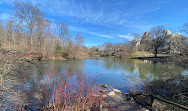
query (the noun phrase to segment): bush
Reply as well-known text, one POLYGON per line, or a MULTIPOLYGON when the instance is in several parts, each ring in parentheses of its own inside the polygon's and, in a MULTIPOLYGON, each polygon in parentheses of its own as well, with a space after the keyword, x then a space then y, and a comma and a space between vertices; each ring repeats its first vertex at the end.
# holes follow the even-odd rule
POLYGON ((43 97, 42 101, 44 106, 40 109, 44 110, 48 109, 57 111, 62 110, 60 111, 68 110, 72 110, 77 111, 90 109, 92 108, 97 109, 99 106, 99 104, 102 99, 102 95, 100 95, 99 89, 98 85, 94 82, 96 81, 91 81, 85 76, 79 74, 75 76, 72 77, 64 73, 60 73, 57 71, 50 70, 48 75, 46 75, 43 77, 48 79, 45 82, 44 80, 45 86, 41 93, 42 93, 43 97), (99 95, 100 96, 93 96, 95 95, 99 95))

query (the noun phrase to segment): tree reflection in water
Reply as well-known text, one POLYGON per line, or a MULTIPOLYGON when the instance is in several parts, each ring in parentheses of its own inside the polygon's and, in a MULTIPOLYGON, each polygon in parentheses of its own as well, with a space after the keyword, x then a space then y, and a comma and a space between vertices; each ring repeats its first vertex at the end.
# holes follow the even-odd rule
MULTIPOLYGON (((93 59, 77 60, 53 61, 47 61, 37 62, 38 67, 33 66, 25 68, 22 72, 9 74, 4 77, 5 82, 3 83, 9 90, 5 89, 1 87, 1 91, 0 98, 3 102, 1 102, 1 109, 5 109, 9 106, 9 109, 15 109, 18 103, 21 104, 27 104, 35 109, 45 104, 41 102, 44 95, 42 95, 44 84, 45 77, 49 70, 48 69, 49 67, 53 67, 61 73, 65 73, 69 75, 69 77, 74 77, 79 80, 80 76, 84 76, 84 74, 90 75, 92 80, 97 77, 97 82, 108 84, 108 87, 116 88, 122 90, 124 93, 131 90, 135 90, 135 91, 139 90, 143 91, 143 86, 149 84, 156 85, 151 81, 166 81, 172 78, 178 78, 181 74, 186 72, 186 69, 180 67, 176 67, 170 64, 160 63, 155 63, 148 61, 133 60, 129 59, 111 58, 96 58, 98 59, 91 58, 93 59)), ((188 75, 187 73, 183 75, 188 75)))
POLYGON ((186 70, 183 68, 174 66, 173 64, 158 63, 154 63, 150 61, 145 62, 140 60, 126 59, 112 58, 110 59, 104 59, 105 63, 105 67, 108 69, 112 69, 113 68, 117 70, 118 69, 120 69, 124 70, 125 74, 128 73, 132 75, 137 76, 141 79, 143 79, 147 81, 157 80, 166 79, 177 76, 180 74, 181 74, 186 70))

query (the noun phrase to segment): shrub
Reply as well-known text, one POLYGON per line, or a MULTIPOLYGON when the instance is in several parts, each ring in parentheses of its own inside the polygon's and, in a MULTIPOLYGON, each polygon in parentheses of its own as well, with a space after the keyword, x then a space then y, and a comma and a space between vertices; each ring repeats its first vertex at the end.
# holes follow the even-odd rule
POLYGON ((49 75, 44 76, 45 79, 46 77, 45 86, 42 92, 43 96, 43 104, 44 106, 40 109, 47 110, 53 110, 57 111, 62 110, 60 111, 69 110, 79 111, 83 110, 92 109, 94 110, 98 108, 101 100, 102 100, 102 95, 100 95, 99 88, 95 81, 91 81, 85 76, 79 74, 75 76, 71 77, 71 76, 65 73, 59 73, 58 71, 50 70, 49 71, 49 75))

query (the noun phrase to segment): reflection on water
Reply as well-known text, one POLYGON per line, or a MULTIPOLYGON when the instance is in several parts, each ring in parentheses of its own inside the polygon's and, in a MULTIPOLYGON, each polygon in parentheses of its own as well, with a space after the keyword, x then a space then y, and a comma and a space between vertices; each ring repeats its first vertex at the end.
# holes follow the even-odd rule
POLYGON ((91 58, 93 59, 76 60, 54 61, 45 61, 37 63, 39 68, 35 67, 35 66, 28 68, 23 71, 19 73, 14 74, 10 74, 4 77, 3 88, 1 85, 0 100, 2 101, 0 105, 2 110, 9 108, 15 109, 17 104, 27 104, 33 108, 37 109, 36 108, 41 106, 40 94, 39 93, 42 86, 44 85, 45 77, 44 75, 48 74, 49 70, 47 69, 50 67, 54 67, 54 69, 62 73, 65 73, 72 77, 76 77, 81 74, 87 75, 92 79, 97 79, 97 82, 104 84, 108 84, 109 89, 116 88, 122 90, 124 93, 136 88, 138 91, 145 82, 149 82, 155 80, 164 80, 172 78, 177 76, 180 74, 186 76, 188 75, 188 71, 180 67, 176 67, 172 65, 159 63, 153 63, 149 61, 132 60, 128 59, 112 58, 91 58))

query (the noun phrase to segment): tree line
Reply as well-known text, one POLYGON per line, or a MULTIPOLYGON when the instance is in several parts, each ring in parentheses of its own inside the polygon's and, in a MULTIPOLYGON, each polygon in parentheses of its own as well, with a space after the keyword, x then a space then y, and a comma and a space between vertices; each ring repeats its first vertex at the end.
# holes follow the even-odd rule
POLYGON ((9 50, 16 50, 22 52, 26 54, 28 53, 33 56, 38 58, 39 59, 45 59, 61 57, 68 58, 79 58, 83 57, 85 48, 84 45, 84 38, 80 32, 74 37, 69 33, 69 29, 68 25, 60 21, 61 22, 56 22, 56 23, 46 18, 45 13, 40 10, 40 6, 24 2, 15 1, 14 3, 14 7, 12 11, 13 13, 13 17, 8 19, 9 20, 0 20, 0 47, 9 50))
MULTIPOLYGON (((168 54, 166 53, 175 54, 180 54, 186 56, 188 48, 188 40, 186 36, 186 35, 181 35, 180 33, 174 34, 171 33, 170 30, 165 30, 167 29, 163 27, 165 26, 155 26, 157 27, 152 27, 149 32, 145 32, 143 35, 138 33, 134 33, 130 35, 130 36, 134 39, 130 41, 126 41, 122 43, 105 43, 103 46, 103 50, 98 50, 101 48, 92 47, 89 52, 91 56, 98 53, 102 55, 108 56, 119 55, 126 56, 135 51, 144 51, 148 52, 153 53, 156 58, 157 56, 157 54, 162 53, 168 54)), ((184 25, 180 31, 184 31, 187 35, 188 34, 188 24, 184 24, 184 25)))
POLYGON ((171 61, 174 61, 180 63, 178 64, 183 64, 187 65, 188 57, 188 39, 186 35, 188 34, 188 23, 186 23, 178 30, 183 33, 185 34, 176 33, 178 34, 173 34, 163 26, 156 26, 151 28, 149 32, 145 32, 144 34, 134 33, 129 35, 134 39, 132 40, 119 43, 106 43, 99 47, 93 47, 89 49, 88 53, 93 56, 98 56, 96 55, 105 56, 125 57, 132 57, 132 54, 137 51, 146 52, 154 55, 154 57, 157 57, 158 54, 169 55, 170 55, 171 61))
MULTIPOLYGON (((22 52, 26 54, 28 53, 40 59, 44 59, 61 57, 68 58, 79 58, 84 57, 84 55, 90 54, 91 56, 95 55, 108 56, 119 56, 117 57, 131 56, 131 53, 135 51, 144 51, 152 53, 157 57, 157 54, 160 53, 181 54, 183 58, 187 58, 188 46, 187 38, 185 35, 175 34, 170 36, 165 32, 166 28, 162 26, 158 26, 151 28, 149 32, 144 33, 143 35, 138 33, 134 33, 130 35, 134 39, 131 41, 120 43, 105 43, 102 50, 99 48, 93 47, 88 50, 84 45, 84 38, 80 32, 74 37, 69 33, 69 29, 68 25, 62 22, 54 22, 46 18, 46 14, 40 10, 40 6, 24 2, 14 1, 14 8, 12 9, 13 15, 13 19, 9 18, 8 20, 0 20, 0 47, 10 50, 16 50, 22 52)), ((183 25, 181 31, 188 35, 188 23, 183 25)))

